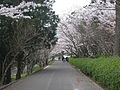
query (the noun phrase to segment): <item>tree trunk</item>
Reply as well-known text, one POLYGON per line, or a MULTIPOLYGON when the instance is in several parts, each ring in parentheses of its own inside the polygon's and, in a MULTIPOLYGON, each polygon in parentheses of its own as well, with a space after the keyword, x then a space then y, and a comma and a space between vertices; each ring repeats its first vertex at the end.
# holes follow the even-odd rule
POLYGON ((46 59, 46 65, 48 65, 48 59, 46 59))
POLYGON ((2 68, 2 62, 0 62, 0 81, 2 77, 2 71, 3 73, 2 68))
POLYGON ((44 60, 42 63, 42 67, 45 67, 46 66, 44 60))
POLYGON ((21 77, 21 64, 22 64, 19 60, 17 63, 17 69, 16 80, 20 79, 21 77))
POLYGON ((3 66, 2 70, 3 68, 2 72, 3 70, 2 75, 2 84, 5 85, 10 83, 11 81, 11 66, 13 62, 12 63, 13 57, 10 52, 7 57, 6 55, 6 60, 4 61, 5 63, 1 66, 3 66))
POLYGON ((114 54, 113 52, 114 56, 120 56, 120 0, 116 0, 116 24, 115 33, 115 37, 114 50, 114 54))
POLYGON ((11 66, 10 66, 7 71, 4 77, 3 85, 9 84, 11 81, 11 66))
POLYGON ((22 65, 24 54, 23 50, 22 52, 21 50, 18 55, 16 57, 17 65, 17 69, 16 80, 20 79, 21 77, 22 69, 23 71, 22 65))

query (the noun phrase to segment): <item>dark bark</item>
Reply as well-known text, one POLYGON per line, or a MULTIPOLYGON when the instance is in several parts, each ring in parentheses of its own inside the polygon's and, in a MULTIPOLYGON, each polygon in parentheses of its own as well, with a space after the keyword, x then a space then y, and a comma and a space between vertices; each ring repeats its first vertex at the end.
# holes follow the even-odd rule
POLYGON ((48 65, 48 59, 46 59, 46 65, 48 65))
POLYGON ((89 55, 87 48, 85 46, 81 46, 81 50, 83 54, 83 57, 88 57, 89 55))
POLYGON ((101 0, 105 3, 106 3, 106 0, 101 0))
POLYGON ((24 52, 22 51, 20 51, 16 58, 17 64, 17 69, 16 80, 20 79, 21 77, 22 69, 22 65, 24 54, 24 52))
POLYGON ((116 23, 115 34, 115 38, 114 51, 114 56, 120 56, 120 0, 116 0, 116 23))
POLYGON ((20 79, 21 77, 21 64, 23 64, 19 61, 18 63, 17 61, 17 69, 16 80, 20 79))
POLYGON ((44 60, 42 66, 45 67, 45 63, 44 60))
POLYGON ((0 80, 2 77, 2 62, 0 62, 0 80))
POLYGON ((94 0, 91 0, 91 3, 96 3, 98 1, 94 0))
POLYGON ((2 76, 3 74, 2 79, 3 77, 2 81, 3 85, 9 84, 11 81, 11 66, 12 64, 11 63, 13 59, 13 57, 12 53, 9 53, 7 57, 6 55, 6 60, 4 64, 4 68, 2 68, 4 72, 3 71, 2 76))
POLYGON ((4 78, 3 85, 9 84, 11 81, 11 65, 8 69, 4 78))

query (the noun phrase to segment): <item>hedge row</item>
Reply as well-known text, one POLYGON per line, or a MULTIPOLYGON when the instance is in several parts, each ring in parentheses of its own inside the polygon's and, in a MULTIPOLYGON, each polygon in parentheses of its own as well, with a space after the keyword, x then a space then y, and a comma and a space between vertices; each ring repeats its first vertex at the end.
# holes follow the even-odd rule
POLYGON ((83 72, 87 75, 88 75, 93 79, 97 81, 101 84, 110 89, 111 90, 120 90, 120 58, 116 57, 100 57, 98 58, 93 59, 91 58, 71 58, 69 62, 77 67, 83 72))

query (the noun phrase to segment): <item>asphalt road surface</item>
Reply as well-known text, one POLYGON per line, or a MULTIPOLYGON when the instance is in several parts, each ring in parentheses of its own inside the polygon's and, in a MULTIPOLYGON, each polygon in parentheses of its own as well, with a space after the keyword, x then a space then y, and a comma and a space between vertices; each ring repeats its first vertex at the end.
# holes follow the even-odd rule
POLYGON ((70 65, 68 63, 64 63, 60 61, 56 61, 54 64, 50 65, 43 70, 39 72, 27 77, 27 78, 19 80, 18 82, 13 84, 7 88, 3 90, 103 90, 100 86, 96 84, 82 73, 80 72, 79 72, 70 65))

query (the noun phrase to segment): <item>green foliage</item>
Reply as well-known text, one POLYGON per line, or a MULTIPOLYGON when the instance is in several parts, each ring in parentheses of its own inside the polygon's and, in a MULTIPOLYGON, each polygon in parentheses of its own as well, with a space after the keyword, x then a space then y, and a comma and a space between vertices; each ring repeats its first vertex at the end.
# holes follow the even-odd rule
MULTIPOLYGON (((22 14, 32 17, 31 18, 31 19, 20 18, 18 19, 12 19, 14 18, 4 16, 0 16, 0 64, 2 65, 6 64, 5 65, 6 68, 2 68, 0 72, 1 72, 6 71, 2 69, 12 68, 11 67, 7 67, 12 61, 14 57, 17 63, 19 62, 19 64, 17 68, 19 67, 21 69, 16 69, 18 70, 18 74, 16 75, 20 76, 20 71, 22 71, 22 67, 23 67, 26 61, 26 57, 28 58, 32 54, 36 53, 43 48, 45 48, 50 49, 51 47, 52 46, 56 44, 57 40, 56 36, 55 38, 58 22, 59 22, 59 18, 58 15, 56 15, 52 8, 53 1, 49 0, 24 0, 25 1, 27 2, 32 1, 36 3, 43 4, 44 4, 43 6, 34 8, 31 6, 29 10, 31 11, 22 14), (2 62, 7 58, 5 63, 2 62), (26 52, 28 53, 25 53, 26 52)), ((19 5, 23 0, 6 0, 0 0, 0 4, 2 4, 6 7, 15 6, 19 5)), ((39 69, 38 67, 34 67, 33 70, 34 71, 38 70, 39 69)), ((11 76, 9 72, 9 76, 2 77, 5 79, 5 77, 10 77, 8 78, 11 79, 11 76)), ((9 80, 7 78, 6 80, 7 83, 4 84, 10 83, 10 80, 7 82, 9 80)), ((23 11, 24 9, 28 9, 28 7, 26 7, 23 9, 20 10, 23 11)), ((6 73, 8 73, 9 69, 7 72, 3 72, 6 73)), ((1 76, 3 74, 1 73, 0 73, 1 76)), ((32 60, 36 60, 36 59, 32 59, 32 60)), ((37 60, 41 60, 39 59, 37 59, 37 60)), ((36 61, 35 61, 36 63, 38 62, 36 61)), ((1 81, 4 82, 5 82, 5 81, 1 81)), ((14 77, 13 78, 14 80, 14 77)))
POLYGON ((95 80, 98 81, 98 82, 111 90, 120 90, 120 58, 118 57, 101 57, 93 59, 89 58, 72 58, 70 59, 70 63, 74 65, 79 68, 81 68, 79 69, 87 75, 91 77, 95 80))
MULTIPOLYGON (((27 76, 27 75, 26 71, 25 73, 22 73, 21 76, 23 78, 27 76)), ((15 81, 16 80, 16 76, 11 76, 12 81, 15 81)))
POLYGON ((103 54, 97 54, 96 53, 95 58, 104 57, 109 57, 103 54))
POLYGON ((16 80, 16 76, 11 76, 12 81, 15 81, 16 80))
POLYGON ((40 70, 42 68, 38 65, 35 65, 33 68, 33 72, 36 72, 40 70))
POLYGON ((17 5, 23 1, 21 0, 0 0, 0 4, 4 4, 5 6, 10 7, 10 5, 14 5, 13 6, 17 5))
POLYGON ((45 6, 37 7, 34 9, 33 7, 29 7, 33 10, 32 11, 25 13, 24 14, 24 15, 28 15, 32 17, 31 22, 32 20, 33 26, 34 29, 35 27, 35 33, 37 33, 37 36, 35 36, 27 42, 31 43, 34 43, 34 45, 38 45, 39 43, 39 46, 41 42, 43 42, 45 47, 46 48, 50 49, 51 45, 50 47, 51 43, 53 45, 56 43, 57 39, 55 36, 56 35, 57 25, 59 21, 59 19, 58 15, 55 15, 55 13, 52 9, 51 7, 52 5, 50 1, 48 0, 47 1, 47 2, 43 2, 45 0, 37 0, 34 2, 42 4, 46 4, 47 5, 47 3, 48 3, 51 5, 49 6, 45 6))
MULTIPOLYGON (((15 6, 20 4, 23 0, 4 0, 0 0, 0 4, 3 4, 5 6, 10 7, 10 5, 11 5, 15 6)), ((28 2, 32 1, 42 3, 40 2, 44 2, 44 0, 24 0, 24 1, 28 2)))

